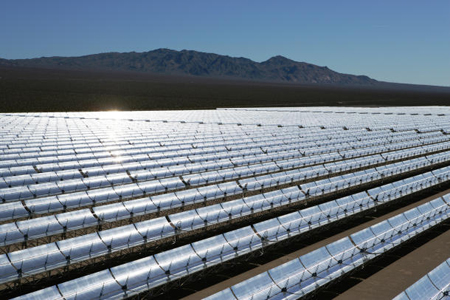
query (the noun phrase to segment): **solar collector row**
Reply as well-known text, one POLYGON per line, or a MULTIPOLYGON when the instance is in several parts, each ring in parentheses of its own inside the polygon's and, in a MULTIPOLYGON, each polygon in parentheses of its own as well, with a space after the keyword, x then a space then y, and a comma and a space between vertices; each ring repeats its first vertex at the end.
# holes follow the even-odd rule
MULTIPOLYGON (((410 138, 427 137, 429 138, 442 136, 442 132, 436 132, 428 134, 418 134, 413 131, 399 137, 394 133, 387 131, 385 135, 377 139, 375 134, 367 131, 362 135, 349 134, 344 131, 344 134, 329 133, 325 135, 312 134, 310 138, 293 134, 288 135, 287 138, 277 132, 277 135, 260 133, 256 136, 242 137, 237 137, 232 140, 220 139, 214 142, 198 144, 197 140, 190 138, 183 144, 183 142, 170 140, 169 142, 165 138, 164 147, 165 152, 176 150, 190 150, 193 148, 202 148, 215 147, 223 145, 229 146, 250 143, 263 145, 271 140, 277 140, 286 144, 293 140, 297 140, 301 139, 304 144, 313 143, 317 144, 316 146, 332 145, 344 141, 350 141, 355 142, 355 135, 360 141, 378 140, 382 143, 389 142, 394 138, 402 140, 412 139, 410 138), (174 143, 171 147, 168 143, 174 143)), ((68 144, 62 150, 68 151, 73 155, 77 154, 82 156, 84 154, 100 152, 100 155, 107 157, 110 151, 136 150, 138 149, 147 148, 149 153, 159 152, 162 145, 159 138, 155 139, 158 142, 149 142, 150 137, 155 137, 151 136, 145 137, 137 137, 135 141, 127 135, 125 141, 115 137, 111 142, 102 142, 97 138, 84 143, 85 146, 90 145, 86 148, 79 148, 84 145, 81 143, 78 147, 76 144, 68 144), (102 154, 106 149, 108 152, 102 154)), ((56 146, 43 147, 41 141, 33 148, 31 143, 24 144, 16 153, 17 157, 23 159, 45 155, 42 159, 48 156, 53 156, 58 154, 54 152, 60 147, 56 146)), ((14 154, 8 154, 5 152, 2 160, 6 160, 9 157, 14 158, 14 154)), ((9 149, 14 147, 8 144, 9 149)), ((184 132, 184 139, 186 139, 186 133, 184 132)), ((56 142, 50 142, 51 146, 56 142)))
MULTIPOLYGON (((248 280, 210 298, 223 299, 224 296, 235 295, 237 299, 275 298, 305 294, 353 269, 416 235, 426 229, 450 217, 449 199, 437 199, 358 232, 338 241, 248 280), (283 276, 283 284, 274 280, 269 274, 283 276), (295 268, 287 272, 294 264, 295 268)), ((280 218, 256 224, 252 227, 244 227, 224 234, 183 246, 145 258, 86 276, 53 287, 40 291, 37 295, 52 294, 59 289, 58 297, 72 297, 105 298, 123 296, 150 289, 171 281, 244 254, 261 248, 267 240, 274 242, 273 236, 291 235, 295 232, 291 226, 292 221, 305 224, 307 228, 312 224, 312 217, 308 222, 302 221, 302 210, 299 217, 287 218, 288 223, 281 223, 280 218), (85 286, 88 280, 92 282, 85 286), (279 225, 272 224, 277 221, 279 225)))
MULTIPOLYGON (((184 176, 186 181, 193 185, 198 185, 207 183, 208 181, 212 182, 217 181, 211 177, 232 179, 233 176, 229 175, 230 173, 225 170, 217 172, 207 172, 202 175, 188 175, 184 176)), ((55 194, 62 193, 57 191, 57 187, 63 190, 65 185, 67 187, 72 184, 72 188, 66 188, 69 192, 71 189, 76 191, 76 187, 80 186, 81 190, 87 189, 85 181, 90 182, 95 184, 95 181, 92 181, 93 178, 87 178, 89 179, 70 180, 62 182, 55 183, 51 186, 55 189, 55 194), (59 187, 62 186, 63 188, 59 187)), ((145 181, 151 179, 152 176, 148 176, 149 172, 141 172, 136 175, 132 174, 130 179, 129 174, 115 177, 110 176, 113 180, 122 181, 122 183, 126 183, 130 182, 133 177, 139 182, 141 178, 145 181), (146 175, 149 177, 139 178, 141 174, 146 175)), ((15 192, 23 193, 27 193, 28 196, 24 195, 24 197, 17 199, 19 200, 26 199, 26 197, 33 198, 33 193, 26 188, 21 187, 16 190, 14 189, 4 189, 0 191, 5 191, 11 193, 13 198, 15 192)), ((110 185, 112 180, 108 180, 108 178, 102 177, 96 177, 101 181, 97 182, 98 187, 110 185)), ((279 171, 279 168, 296 167, 288 161, 284 163, 278 163, 278 170, 274 167, 271 171, 279 171)), ((232 164, 228 161, 228 165, 211 163, 203 168, 212 167, 213 169, 215 165, 217 169, 218 168, 228 167, 232 164)), ((324 162, 328 159, 322 159, 323 156, 318 156, 319 160, 312 159, 312 163, 319 163, 324 162)), ((162 177, 173 176, 173 171, 168 170, 162 177)), ((241 176, 249 175, 236 172, 237 175, 234 178, 238 178, 241 176)), ((36 187, 42 187, 46 188, 46 185, 39 185, 36 187)), ((300 159, 302 160, 311 161, 308 157, 304 159, 300 159)), ((341 164, 348 164, 344 160, 341 164)), ((254 171, 255 170, 253 167, 253 173, 259 173, 254 171)), ((248 168, 243 167, 244 171, 248 168)), ((186 170, 185 173, 192 170, 186 170)), ((423 153, 429 152, 424 150, 423 153)), ((435 148, 431 150, 437 150, 435 148)), ((365 159, 371 159, 370 157, 365 159)), ((52 191, 46 192, 48 193, 52 191)))
MULTIPOLYGON (((48 187, 44 185, 47 183, 40 184, 39 186, 29 185, 28 188, 24 186, 7 188, 0 189, 0 197, 5 202, 23 200, 55 194, 60 194, 67 191, 79 191, 77 188, 78 185, 82 191, 84 185, 84 189, 97 188, 102 186, 101 182, 104 182, 103 186, 111 185, 111 182, 102 178, 98 180, 87 178, 81 178, 77 179, 71 179, 75 182, 70 189, 71 182, 48 183, 48 187), (88 184, 85 183, 86 180, 88 184)), ((400 153, 390 156, 391 159, 397 159, 405 157, 427 153, 430 149, 432 151, 437 149, 442 150, 436 145, 432 145, 423 149, 408 150, 404 152, 405 154, 400 153)), ((4 183, 3 186, 13 186, 10 184, 26 184, 37 178, 29 177, 25 175, 22 182, 21 178, 4 179, 4 183)), ((158 166, 158 162, 149 161, 134 165, 134 169, 145 168, 150 168, 158 166)), ((179 159, 175 161, 171 160, 172 164, 187 163, 191 161, 187 158, 183 159, 179 159)), ((232 161, 227 164, 227 161, 220 165, 214 164, 220 168, 228 167, 232 164, 237 164, 232 161)), ((126 175, 122 175, 125 182, 131 180, 126 175)), ((267 157, 266 155, 265 160, 275 160, 275 157, 267 157)), ((165 176, 173 176, 174 174, 170 170, 165 176)), ((193 169, 185 169, 184 173, 191 173, 193 169)), ((255 158, 256 161, 250 161, 251 162, 263 162, 255 158)), ((181 175, 183 170, 181 166, 179 169, 181 175)), ((245 161, 249 163, 249 159, 246 157, 245 161)), ((57 178, 47 177, 48 180, 57 178)), ((115 169, 121 169, 118 165, 115 169)), ((95 161, 91 163, 95 166, 95 161)), ((41 175, 43 179, 46 176, 41 175)), ((28 167, 29 170, 34 168, 28 167)), ((447 145, 440 145, 444 147, 447 145)))
POLYGON ((379 256, 393 248, 414 237, 420 233, 450 217, 450 202, 447 194, 446 202, 439 198, 431 201, 362 230, 288 262, 237 284, 205 299, 295 299, 313 292, 320 287, 331 282, 347 273, 352 271, 374 258, 379 256))
MULTIPOLYGON (((202 203, 227 196, 243 193, 242 187, 247 191, 278 186, 306 179, 330 174, 328 170, 321 165, 314 168, 306 168, 269 175, 258 176, 237 182, 231 182, 171 193, 153 197, 122 202, 104 206, 94 207, 92 211, 84 210, 88 215, 93 215, 89 219, 98 221, 86 222, 83 226, 87 225, 92 226, 102 221, 113 220, 157 212, 198 202, 202 203)), ((384 178, 419 168, 432 165, 427 159, 423 157, 404 162, 379 167, 322 180, 314 181, 300 185, 303 194, 310 197, 316 197, 384 178)), ((22 226, 13 226, 11 222, 0 226, 6 243, 6 237, 18 236, 17 232, 22 232, 21 242, 41 237, 43 233, 37 234, 31 234, 24 228, 41 228, 36 223, 46 223, 55 218, 58 220, 58 216, 73 215, 75 220, 81 217, 74 212, 44 217, 45 222, 38 218, 27 221, 21 221, 13 224, 25 224, 22 226), (13 232, 5 229, 8 225, 13 232)), ((10 205, 3 210, 0 217, 6 220, 16 217, 28 215, 28 211, 20 204, 10 205)), ((92 200, 88 191, 85 198, 84 193, 78 197, 67 197, 64 206, 69 207, 81 207, 90 204, 92 200)), ((56 201, 50 201, 46 203, 41 203, 41 208, 47 211, 60 205, 63 198, 59 197, 56 201)), ((180 186, 179 182, 173 179, 167 179, 173 184, 171 187, 158 185, 158 181, 154 183, 153 188, 166 191, 180 186)), ((64 228, 64 232, 79 228, 61 225, 59 232, 64 228)), ((138 194, 133 189, 124 191, 143 196, 142 191, 138 194)), ((115 197, 108 193, 103 193, 98 197, 115 197)), ((8 244, 19 241, 11 238, 8 244)), ((45 236, 53 232, 46 229, 45 236)), ((119 197, 117 192, 116 198, 110 198, 114 200, 119 197)), ((147 181, 147 192, 149 186, 147 181)))
MULTIPOLYGON (((286 112, 269 111, 268 112, 252 110, 248 111, 212 111, 176 113, 164 112, 155 112, 129 113, 121 112, 121 118, 127 120, 132 119, 138 121, 149 121, 152 123, 164 121, 172 122, 183 121, 186 125, 190 122, 199 122, 215 124, 224 123, 264 124, 271 125, 281 124, 286 126, 302 124, 305 126, 312 127, 320 125, 333 126, 343 126, 340 124, 345 124, 350 128, 363 126, 368 123, 373 125, 384 124, 389 120, 395 125, 399 124, 431 126, 441 120, 436 120, 436 115, 445 115, 445 109, 441 109, 440 114, 427 113, 411 115, 407 115, 403 112, 395 113, 386 112, 380 115, 375 115, 369 111, 361 112, 353 112, 352 118, 344 122, 343 117, 339 114, 334 114, 329 111, 293 111, 286 116, 286 112), (317 119, 327 116, 322 121, 317 119)), ((52 115, 40 114, 14 115, 11 117, 25 117, 24 120, 31 120, 30 116, 35 117, 33 121, 35 123, 44 119, 49 119, 54 122, 59 120, 67 122, 77 120, 92 121, 88 119, 97 119, 102 122, 111 121, 102 119, 112 118, 106 114, 102 114, 90 115, 89 113, 71 114, 56 114, 52 115)), ((377 113, 378 108, 372 111, 377 113)))
MULTIPOLYGON (((304 195, 296 188, 283 189, 285 190, 267 193, 238 200, 171 215, 166 218, 162 217, 74 238, 6 254, 0 257, 3 262, 0 266, 4 275, 0 283, 31 275, 106 254, 179 234, 185 231, 190 231, 209 226, 235 218, 304 199, 304 195), (18 271, 11 273, 12 267, 18 271)), ((449 166, 435 171, 419 175, 374 189, 345 197, 252 225, 252 230, 260 239, 253 243, 253 237, 248 247, 241 250, 239 246, 235 246, 236 255, 241 255, 260 247, 259 243, 275 243, 285 239, 344 218, 348 216, 421 190, 450 180, 449 166), (379 197, 382 193, 389 194, 389 197, 379 197)), ((443 198, 448 202, 450 195, 443 198)), ((241 232, 240 228, 232 232, 241 232)))
MULTIPOLYGON (((80 168, 105 164, 115 164, 119 162, 126 164, 129 159, 132 164, 133 156, 128 159, 126 157, 109 157, 109 158, 101 160, 90 159, 85 162, 81 161, 76 163, 72 168, 80 168)), ((65 162, 66 166, 59 167, 58 164, 52 164, 36 165, 35 168, 28 167, 28 173, 32 174, 36 173, 36 169, 43 171, 56 170, 61 170, 70 166, 70 162, 65 162)), ((243 152, 238 152, 235 156, 231 153, 225 153, 225 157, 218 156, 220 157, 214 156, 209 159, 215 159, 239 157, 252 154, 251 153, 247 146, 247 150, 243 152)), ((168 160, 149 162, 148 163, 158 167, 158 163, 163 167, 168 161, 169 165, 182 163, 172 158, 168 160)), ((134 158, 134 162, 150 160, 144 150, 142 153, 134 158)), ((258 147, 251 147, 251 148, 255 154, 262 155, 261 150, 265 153, 268 153, 274 151, 267 149, 265 150, 258 147)), ((385 149, 390 151, 402 148, 403 147, 410 147, 415 146, 410 144, 403 144, 401 145, 397 145, 397 149, 392 145, 385 149)), ((195 156, 188 156, 189 161, 201 161, 205 159, 202 155, 202 160, 195 156)), ((303 150, 303 155, 307 154, 310 155, 317 154, 317 149, 314 153, 307 150, 303 150)), ((8 176, 8 172, 7 169, 2 169, 2 176, 8 176)), ((345 151, 347 146, 344 143, 344 148, 337 148, 336 151, 345 151)), ((330 152, 327 148, 319 150, 323 152, 330 152)), ((180 153, 175 153, 176 158, 182 156, 180 153)), ((284 152, 287 149, 281 148, 277 151, 284 152)), ((215 153, 217 149, 213 149, 210 153, 215 153)), ((352 145, 351 149, 358 148, 352 145)), ((18 173, 12 173, 16 175, 18 173)))
MULTIPOLYGON (((144 146, 139 149, 131 149, 129 154, 131 157, 124 156, 128 152, 114 154, 111 150, 105 150, 104 146, 100 147, 100 153, 94 152, 79 153, 71 155, 56 156, 50 152, 50 157, 46 157, 33 159, 31 158, 25 159, 21 157, 17 157, 18 160, 0 161, 0 165, 4 168, 25 165, 35 165, 39 170, 45 167, 46 163, 56 162, 65 163, 63 162, 77 161, 81 163, 84 159, 90 160, 93 156, 100 160, 104 164, 113 163, 117 162, 117 157, 121 157, 122 162, 133 161, 133 155, 138 157, 134 158, 137 159, 142 158, 139 160, 154 159, 171 158, 180 156, 199 155, 210 153, 223 152, 230 152, 230 149, 236 150, 252 148, 256 150, 258 154, 261 150, 261 147, 266 147, 265 152, 272 151, 272 147, 277 145, 289 147, 284 144, 280 144, 272 145, 269 138, 259 145, 253 142, 245 144, 239 148, 223 145, 207 148, 193 149, 191 144, 185 149, 167 149, 167 147, 155 146, 144 146)), ((302 143, 302 148, 315 147, 318 145, 308 145, 308 143, 302 143)), ((281 148, 282 151, 286 151, 288 148, 281 148)), ((35 151, 32 153, 42 153, 35 151)), ((338 144, 344 143, 343 141, 338 144)), ((371 145, 365 145, 366 147, 371 145)), ((274 148, 278 150, 279 148, 274 148)))
MULTIPOLYGON (((45 217, 37 218, 27 221, 22 221, 0 225, 4 245, 27 241, 42 237, 93 226, 99 225, 104 222, 110 222, 180 207, 194 203, 204 203, 212 200, 243 193, 241 186, 254 190, 297 181, 308 175, 307 169, 278 173, 278 177, 266 176, 251 178, 254 183, 250 187, 242 182, 238 185, 234 182, 202 187, 148 198, 132 200, 103 206, 95 207, 91 210, 86 209, 67 213, 63 213, 45 217)), ((397 163, 379 168, 371 169, 333 178, 301 184, 301 198, 310 197, 318 197, 369 182, 426 166, 431 164, 424 158, 419 158, 406 163, 397 163)), ((10 205, 2 214, 4 219, 26 215, 28 213, 23 207, 10 205)), ((324 175, 312 169, 310 177, 324 175)), ((248 205, 251 210, 255 209, 254 204, 248 205)), ((47 203, 47 209, 52 204, 47 203)), ((262 193, 261 199, 266 194, 262 193)), ((273 200, 270 205, 273 206, 273 200)))
MULTIPOLYGON (((275 133, 267 133, 267 129, 251 130, 248 128, 238 127, 240 128, 231 127, 226 130, 217 130, 206 136, 201 133, 205 128, 201 126, 200 130, 190 130, 184 124, 178 131, 170 131, 164 128, 157 128, 163 132, 163 134, 159 134, 150 129, 150 131, 143 129, 142 133, 136 135, 136 128, 132 128, 124 133, 116 132, 112 135, 110 131, 115 128, 106 130, 103 134, 102 128, 95 128, 95 133, 84 132, 79 134, 78 139, 75 133, 67 133, 67 138, 65 142, 65 136, 60 134, 56 135, 57 139, 52 139, 48 137, 50 133, 46 133, 45 137, 41 138, 36 137, 36 133, 30 133, 30 137, 23 138, 19 138, 17 134, 13 134, 10 139, 6 136, 2 143, 7 149, 4 148, 5 154, 12 153, 19 153, 19 151, 25 155, 29 152, 37 150, 43 154, 47 151, 62 150, 81 152, 91 151, 97 149, 119 150, 145 146, 151 148, 161 146, 167 147, 168 150, 173 149, 189 149, 191 145, 205 147, 223 144, 234 145, 238 145, 247 142, 256 142, 268 139, 283 141, 302 138, 306 143, 315 141, 326 136, 326 141, 331 134, 323 130, 317 133, 305 131, 305 134, 301 134, 301 129, 292 128, 285 130, 278 128, 271 130, 275 133)), ((351 134, 347 132, 337 133, 335 137, 343 137, 351 134)), ((97 125, 93 124, 92 126, 97 127, 97 125)))

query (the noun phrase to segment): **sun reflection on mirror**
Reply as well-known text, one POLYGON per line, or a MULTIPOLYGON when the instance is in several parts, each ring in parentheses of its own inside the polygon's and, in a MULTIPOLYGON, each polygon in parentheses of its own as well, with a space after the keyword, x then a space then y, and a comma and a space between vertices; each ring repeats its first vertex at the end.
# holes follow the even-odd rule
MULTIPOLYGON (((123 126, 122 122, 124 122, 123 118, 124 112, 114 109, 106 111, 102 112, 103 116, 106 120, 108 129, 107 132, 108 141, 113 143, 116 145, 120 145, 123 143, 124 135, 123 126)), ((123 159, 122 155, 122 151, 118 151, 116 147, 113 146, 111 150, 108 150, 110 153, 115 163, 120 164, 123 159)))
POLYGON ((121 119, 123 115, 123 112, 120 111, 115 109, 111 109, 113 110, 104 111, 103 113, 106 119, 121 119))

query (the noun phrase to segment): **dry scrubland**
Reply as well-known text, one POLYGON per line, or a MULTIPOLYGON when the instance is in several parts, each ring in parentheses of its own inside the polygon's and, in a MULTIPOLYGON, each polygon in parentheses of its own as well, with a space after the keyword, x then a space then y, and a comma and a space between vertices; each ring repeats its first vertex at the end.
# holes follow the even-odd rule
POLYGON ((215 79, 207 79, 196 77, 173 77, 132 72, 112 72, 104 73, 98 72, 13 68, 0 67, 0 111, 5 112, 83 111, 119 109, 120 110, 136 110, 213 109, 219 107, 315 106, 366 106, 379 105, 383 106, 408 105, 448 105, 450 101, 450 90, 446 88, 438 88, 397 85, 383 85, 379 87, 365 87, 359 86, 349 87, 301 85, 215 79))

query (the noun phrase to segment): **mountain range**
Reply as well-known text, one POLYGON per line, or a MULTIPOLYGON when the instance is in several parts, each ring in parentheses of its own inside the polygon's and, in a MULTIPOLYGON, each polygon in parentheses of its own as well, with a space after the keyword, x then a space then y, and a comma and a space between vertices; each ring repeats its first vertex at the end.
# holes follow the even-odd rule
POLYGON ((210 53, 187 50, 178 51, 167 49, 159 49, 140 53, 135 52, 121 53, 116 52, 95 54, 77 57, 47 57, 28 59, 18 59, 12 60, 0 59, 0 66, 41 68, 52 69, 110 71, 132 71, 158 74, 195 76, 215 78, 222 78, 291 83, 306 84, 362 85, 378 86, 379 82, 366 76, 359 76, 339 73, 328 68, 303 62, 299 62, 280 56, 273 57, 263 62, 259 63, 246 58, 238 58, 210 53))

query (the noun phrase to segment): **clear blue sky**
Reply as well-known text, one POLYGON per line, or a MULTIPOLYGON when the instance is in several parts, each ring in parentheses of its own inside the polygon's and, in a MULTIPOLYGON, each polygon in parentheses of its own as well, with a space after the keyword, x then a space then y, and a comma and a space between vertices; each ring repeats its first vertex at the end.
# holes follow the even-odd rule
POLYGON ((42 0, 0 0, 0 57, 9 59, 48 56, 77 56, 110 51, 125 52, 134 51, 141 52, 162 48, 195 50, 248 58, 260 62, 276 55, 282 55, 294 60, 312 63, 345 73, 367 75, 378 80, 397 82, 450 86, 450 0, 424 0, 386 1, 346 0, 314 1, 310 0, 276 1, 238 1, 190 0, 173 1, 167 0, 126 1, 42 0))

